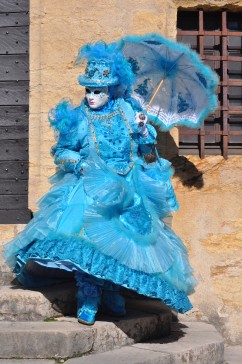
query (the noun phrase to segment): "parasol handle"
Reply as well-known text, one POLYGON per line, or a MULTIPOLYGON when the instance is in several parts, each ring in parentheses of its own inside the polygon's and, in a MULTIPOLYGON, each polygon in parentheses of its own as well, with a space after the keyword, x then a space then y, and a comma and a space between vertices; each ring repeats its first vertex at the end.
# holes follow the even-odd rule
POLYGON ((146 106, 146 110, 148 110, 150 106, 158 92, 164 81, 164 78, 162 79, 161 80, 151 99, 149 102, 150 103, 146 106))

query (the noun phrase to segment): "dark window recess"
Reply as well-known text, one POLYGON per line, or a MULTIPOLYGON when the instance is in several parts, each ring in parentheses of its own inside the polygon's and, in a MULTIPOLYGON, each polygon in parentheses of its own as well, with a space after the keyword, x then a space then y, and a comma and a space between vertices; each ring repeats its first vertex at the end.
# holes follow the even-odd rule
POLYGON ((219 105, 218 109, 205 120, 200 130, 193 130, 186 128, 179 128, 180 141, 179 146, 180 152, 184 154, 199 154, 202 158, 206 155, 216 154, 220 154, 227 158, 228 154, 242 154, 242 12, 230 12, 225 10, 213 12, 200 10, 196 11, 179 11, 177 23, 177 40, 190 45, 195 50, 199 53, 203 61, 216 71, 220 79, 218 90, 219 105))
POLYGON ((13 1, 15 0, 0 0, 0 224, 27 223, 31 217, 31 213, 28 209, 28 127, 29 105, 29 4, 29 0, 13 1))

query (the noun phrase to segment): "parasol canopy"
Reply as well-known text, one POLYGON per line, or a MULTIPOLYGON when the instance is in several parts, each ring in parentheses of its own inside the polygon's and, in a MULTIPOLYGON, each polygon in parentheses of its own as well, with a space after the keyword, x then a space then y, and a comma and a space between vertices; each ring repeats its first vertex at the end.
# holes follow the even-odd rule
POLYGON ((147 113, 150 119, 164 131, 171 129, 175 125, 186 126, 194 128, 199 128, 202 122, 210 112, 216 108, 217 104, 217 99, 216 90, 218 83, 218 79, 216 73, 208 66, 204 65, 196 52, 184 45, 167 39, 157 34, 150 34, 142 36, 128 36, 122 39, 124 43, 122 51, 125 57, 130 63, 133 71, 136 77, 136 83, 133 88, 133 97, 139 101, 143 107, 147 109, 147 113))

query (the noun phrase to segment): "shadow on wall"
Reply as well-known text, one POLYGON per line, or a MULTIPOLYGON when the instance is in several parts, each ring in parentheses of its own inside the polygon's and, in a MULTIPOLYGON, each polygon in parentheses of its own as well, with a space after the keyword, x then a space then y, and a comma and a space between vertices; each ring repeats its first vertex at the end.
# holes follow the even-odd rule
POLYGON ((179 151, 177 146, 172 136, 167 131, 166 133, 162 132, 158 132, 157 143, 157 149, 160 157, 168 159, 171 162, 174 169, 174 176, 179 178, 181 182, 184 186, 189 187, 189 188, 194 187, 201 190, 204 185, 203 176, 202 172, 198 170, 196 166, 184 156, 179 156, 179 151))

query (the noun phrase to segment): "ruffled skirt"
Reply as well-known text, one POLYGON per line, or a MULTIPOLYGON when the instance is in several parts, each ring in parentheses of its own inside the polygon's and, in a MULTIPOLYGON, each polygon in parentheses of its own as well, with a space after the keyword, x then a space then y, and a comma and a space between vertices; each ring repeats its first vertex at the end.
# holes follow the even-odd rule
MULTIPOLYGON (((69 272, 78 270, 115 283, 122 286, 136 291, 147 296, 162 299, 164 303, 182 313, 187 311, 192 307, 187 295, 192 292, 196 283, 187 256, 187 250, 181 241, 170 228, 162 222, 162 218, 178 207, 170 179, 171 174, 170 163, 164 159, 148 165, 141 160, 137 160, 132 170, 125 176, 120 176, 110 169, 99 157, 89 160, 80 178, 70 173, 54 175, 54 187, 39 201, 39 210, 21 234, 5 247, 5 257, 9 265, 13 266, 19 280, 26 274, 26 268, 29 263, 33 262, 46 267, 69 272)), ((44 283, 51 283, 51 279, 44 279, 44 283)))

